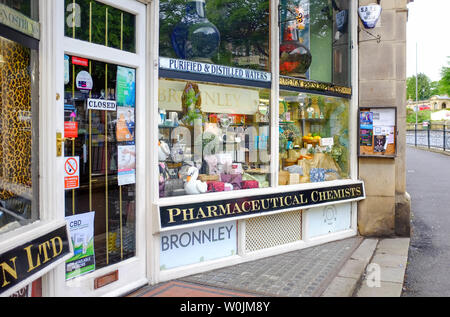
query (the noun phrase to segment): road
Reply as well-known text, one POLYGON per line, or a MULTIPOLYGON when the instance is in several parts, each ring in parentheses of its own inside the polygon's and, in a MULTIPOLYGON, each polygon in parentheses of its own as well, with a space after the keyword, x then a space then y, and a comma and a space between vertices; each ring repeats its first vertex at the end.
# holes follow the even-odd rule
POLYGON ((407 185, 407 191, 411 195, 412 233, 408 259, 408 264, 406 272, 403 296, 425 297, 450 296, 450 156, 442 154, 407 147, 406 157, 407 185))

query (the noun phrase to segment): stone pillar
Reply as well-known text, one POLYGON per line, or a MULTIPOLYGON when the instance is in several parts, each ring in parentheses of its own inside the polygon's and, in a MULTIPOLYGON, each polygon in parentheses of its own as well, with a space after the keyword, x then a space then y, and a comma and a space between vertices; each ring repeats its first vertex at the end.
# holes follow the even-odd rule
MULTIPOLYGON (((375 36, 379 35, 381 39, 379 44, 376 39, 365 31, 362 23, 359 19, 359 107, 366 107, 397 107, 397 158, 359 158, 359 176, 365 183, 367 199, 359 203, 358 210, 358 225, 359 233, 364 236, 390 236, 395 235, 410 236, 410 199, 406 191, 406 168, 405 163, 406 135, 406 36, 407 6, 408 0, 382 0, 380 3, 382 7, 382 14, 375 28, 366 30, 375 36)), ((372 0, 359 0, 359 5, 366 5, 377 1, 372 0)))

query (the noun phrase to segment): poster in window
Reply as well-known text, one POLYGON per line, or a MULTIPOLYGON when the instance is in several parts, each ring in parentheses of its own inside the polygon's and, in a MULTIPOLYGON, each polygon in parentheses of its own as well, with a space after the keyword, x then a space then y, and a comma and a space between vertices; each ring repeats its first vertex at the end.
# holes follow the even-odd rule
POLYGON ((135 114, 134 108, 130 107, 117 107, 117 118, 116 133, 116 137, 118 142, 130 142, 127 144, 134 144, 135 128, 135 117, 134 112, 135 114))
POLYGON ((66 261, 66 280, 72 279, 95 270, 94 238, 94 225, 95 211, 66 217, 66 219, 68 225, 74 252, 74 256, 66 261))
POLYGON ((136 73, 135 69, 125 67, 117 66, 117 78, 116 89, 117 97, 116 95, 117 106, 126 107, 135 107, 136 89, 136 73))
POLYGON ((118 146, 118 185, 121 186, 131 184, 135 184, 136 174, 135 176, 136 166, 136 149, 134 145, 124 145, 122 146, 118 146))

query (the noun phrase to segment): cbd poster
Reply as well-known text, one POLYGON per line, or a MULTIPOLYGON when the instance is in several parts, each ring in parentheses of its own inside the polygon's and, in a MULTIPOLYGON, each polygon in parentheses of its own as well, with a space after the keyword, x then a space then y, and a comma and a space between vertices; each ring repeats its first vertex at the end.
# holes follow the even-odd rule
POLYGON ((136 73, 134 69, 118 66, 117 69, 117 80, 116 89, 117 97, 116 95, 117 106, 124 107, 135 107, 136 87, 136 73))
POLYGON ((66 280, 72 279, 95 270, 94 239, 94 223, 95 211, 72 216, 70 216, 65 218, 69 227, 69 230, 74 252, 74 256, 66 261, 66 280))

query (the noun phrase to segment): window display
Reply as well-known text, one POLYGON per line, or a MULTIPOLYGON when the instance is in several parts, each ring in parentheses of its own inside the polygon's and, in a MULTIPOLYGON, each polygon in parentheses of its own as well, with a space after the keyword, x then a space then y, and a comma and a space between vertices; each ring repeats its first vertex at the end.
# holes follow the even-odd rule
POLYGON ((66 264, 66 277, 71 278, 90 271, 125 260, 135 255, 136 154, 135 113, 136 107, 136 70, 131 68, 86 59, 74 56, 65 56, 67 77, 65 89, 65 129, 64 134, 68 139, 65 143, 65 156, 75 158, 79 166, 79 186, 75 189, 70 188, 65 190, 66 220, 75 219, 88 223, 81 233, 76 232, 72 240, 82 246, 77 255, 66 264))
POLYGON ((159 185, 160 197, 178 196, 256 188, 270 187, 270 107, 269 103, 270 89, 229 86, 208 83, 160 79, 159 84, 159 147, 158 151, 160 180, 159 185))
POLYGON ((269 45, 269 0, 233 1, 202 0, 160 0, 160 56, 165 57, 239 67, 265 71, 269 71, 270 50, 269 45))
POLYGON ((38 53, 16 42, 0 37, 0 179, 0 234, 10 231, 33 222, 39 219, 38 194, 38 125, 37 118, 38 108, 37 85, 38 53))
POLYGON ((349 99, 294 92, 280 91, 280 131, 279 142, 280 160, 279 185, 289 185, 303 183, 310 183, 326 181, 349 178, 349 133, 348 129, 349 121, 349 99))

